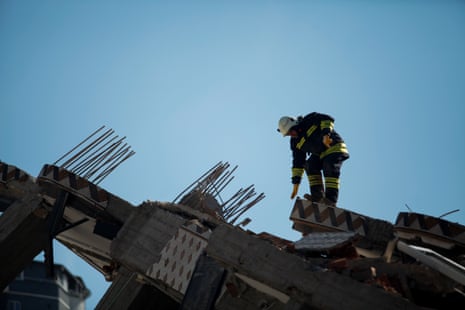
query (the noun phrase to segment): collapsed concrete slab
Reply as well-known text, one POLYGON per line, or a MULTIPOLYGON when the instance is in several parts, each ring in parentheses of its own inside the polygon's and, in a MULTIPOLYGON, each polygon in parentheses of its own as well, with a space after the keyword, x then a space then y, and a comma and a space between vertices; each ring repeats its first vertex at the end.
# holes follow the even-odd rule
MULTIPOLYGON (((286 240, 265 232, 255 233, 233 223, 251 206, 215 202, 211 175, 222 176, 215 170, 201 180, 183 197, 172 202, 146 201, 138 206, 133 206, 122 199, 68 170, 52 165, 45 165, 36 180, 14 167, 1 162, 0 204, 4 213, 0 218, 0 263, 11 268, 2 268, 0 278, 4 288, 14 276, 41 251, 50 247, 50 241, 55 238, 101 273, 112 284, 96 309, 148 309, 159 307, 166 309, 224 310, 241 309, 280 309, 287 310, 312 309, 414 309, 447 307, 454 310, 454 304, 465 302, 462 274, 456 277, 449 272, 461 273, 461 268, 435 268, 430 259, 416 253, 420 250, 426 253, 424 240, 442 263, 450 259, 460 266, 463 262, 462 226, 450 226, 442 220, 436 225, 423 225, 422 217, 403 215, 396 225, 339 208, 297 199, 290 216, 296 230, 302 232, 302 239, 295 241, 286 240), (430 242, 436 233, 442 242, 430 242), (423 244, 412 247, 413 242, 423 244)), ((242 203, 244 194, 240 191, 235 199, 242 203)))
POLYGON ((23 171, 14 166, 0 162, 0 195, 2 203, 2 210, 5 210, 0 217, 0 267, 0 289, 3 290, 15 277, 19 273, 47 246, 48 236, 47 216, 50 210, 43 203, 43 199, 40 193, 40 188, 34 182, 33 178, 23 171))

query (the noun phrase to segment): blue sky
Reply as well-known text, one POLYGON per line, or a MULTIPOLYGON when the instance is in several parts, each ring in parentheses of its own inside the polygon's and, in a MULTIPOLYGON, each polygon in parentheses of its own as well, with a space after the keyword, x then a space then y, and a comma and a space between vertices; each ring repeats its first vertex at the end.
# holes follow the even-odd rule
MULTIPOLYGON (((372 217, 394 222, 399 212, 407 211, 406 204, 415 212, 438 216, 455 209, 461 209, 445 218, 465 225, 463 198, 465 163, 465 1, 85 1, 20 1, 2 0, 0 4, 0 67, 1 139, 0 160, 19 167, 32 175, 37 175, 44 164, 53 162, 103 124, 126 136, 136 155, 124 163, 99 185, 136 206, 145 200, 171 201, 188 185, 219 161, 239 166, 228 189, 232 192, 254 183, 257 193, 264 192, 267 197, 246 214, 252 221, 247 228, 258 233, 265 231, 293 241, 300 238, 288 218, 293 204, 291 200, 289 141, 276 132, 278 119, 284 115, 297 116, 316 111, 330 114, 336 119, 335 128, 347 142, 351 158, 343 165, 339 206, 372 217)), ((57 262, 66 265, 73 273, 81 275, 93 293, 86 306, 92 310, 108 286, 103 277, 70 252, 58 245, 57 262)), ((304 180, 298 195, 308 192, 308 184, 304 180)))

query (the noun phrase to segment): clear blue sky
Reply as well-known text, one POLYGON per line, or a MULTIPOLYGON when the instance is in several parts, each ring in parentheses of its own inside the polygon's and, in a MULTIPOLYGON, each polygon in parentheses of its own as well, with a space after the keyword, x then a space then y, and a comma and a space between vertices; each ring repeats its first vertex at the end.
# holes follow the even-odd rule
MULTIPOLYGON (((339 206, 369 216, 394 222, 399 212, 407 211, 406 204, 415 212, 438 216, 455 209, 461 209, 445 218, 465 225, 465 208, 463 200, 465 161, 465 1, 99 1, 23 1, 1 0, 0 5, 0 67, 1 139, 0 160, 16 166, 35 176, 44 164, 53 162, 101 125, 105 125, 126 136, 136 154, 101 183, 102 187, 137 206, 144 200, 170 201, 189 184, 220 160, 239 166, 229 187, 231 192, 254 183, 257 193, 264 192, 267 197, 246 214, 253 219, 248 228, 258 233, 264 231, 295 241, 301 236, 292 230, 289 216, 293 203, 291 199, 289 141, 276 132, 278 119, 284 115, 302 115, 315 111, 331 114, 336 119, 335 128, 346 141, 352 157, 343 165, 339 206)), ((92 310, 108 286, 103 277, 69 251, 58 246, 57 261, 81 276, 92 292, 86 307, 92 310)), ((304 180, 299 195, 306 193, 309 185, 304 180)))

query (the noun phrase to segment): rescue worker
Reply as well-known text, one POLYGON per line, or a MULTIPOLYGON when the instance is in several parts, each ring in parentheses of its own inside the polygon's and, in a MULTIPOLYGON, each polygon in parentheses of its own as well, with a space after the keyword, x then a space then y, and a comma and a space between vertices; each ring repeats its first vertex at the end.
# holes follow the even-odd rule
POLYGON ((334 118, 328 115, 314 112, 303 117, 301 116, 295 118, 287 116, 280 118, 278 125, 278 131, 284 136, 290 136, 290 146, 292 154, 292 181, 293 187, 291 198, 292 200, 297 195, 302 176, 305 170, 310 186, 311 200, 314 202, 320 202, 335 206, 338 200, 341 168, 344 161, 349 158, 349 154, 345 144, 342 138, 334 129, 334 118))

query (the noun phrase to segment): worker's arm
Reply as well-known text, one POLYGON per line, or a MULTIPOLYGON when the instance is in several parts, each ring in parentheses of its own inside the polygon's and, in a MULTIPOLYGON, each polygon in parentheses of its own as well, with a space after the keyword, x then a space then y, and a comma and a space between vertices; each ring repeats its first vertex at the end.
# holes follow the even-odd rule
POLYGON ((295 198, 298 192, 299 186, 300 183, 304 172, 304 167, 306 159, 306 153, 298 150, 294 148, 292 148, 292 144, 291 143, 291 148, 293 149, 292 153, 293 157, 291 173, 292 177, 291 178, 293 186, 293 189, 291 195, 291 199, 295 198))

